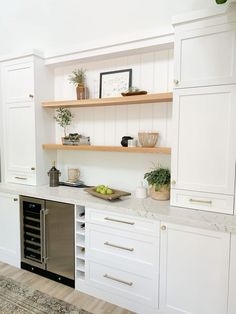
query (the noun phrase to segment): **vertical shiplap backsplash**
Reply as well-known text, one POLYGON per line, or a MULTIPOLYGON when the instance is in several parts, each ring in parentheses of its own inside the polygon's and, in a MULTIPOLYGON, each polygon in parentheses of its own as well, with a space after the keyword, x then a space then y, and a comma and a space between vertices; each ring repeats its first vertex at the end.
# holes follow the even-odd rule
MULTIPOLYGON (((72 110, 74 117, 73 122, 68 129, 69 132, 77 132, 86 136, 90 136, 92 145, 120 145, 121 138, 125 135, 129 135, 137 138, 139 131, 151 130, 159 132, 159 138, 158 145, 171 147, 171 127, 172 105, 168 103, 151 104, 103 107, 81 108, 72 110)), ((87 82, 90 98, 99 98, 99 73, 103 72, 128 68, 132 68, 132 85, 152 93, 172 91, 173 77, 173 49, 168 49, 149 53, 139 54, 118 58, 110 58, 106 60, 94 62, 75 64, 58 68, 55 69, 55 100, 66 99, 76 99, 75 87, 68 82, 68 77, 74 69, 81 67, 86 68, 87 82)), ((133 191, 143 178, 143 174, 154 164, 160 163, 166 166, 170 167, 170 156, 154 154, 105 153, 97 152, 69 152, 58 151, 58 166, 61 169, 63 178, 67 179, 67 169, 70 167, 78 167, 81 171, 81 178, 88 184, 107 184, 115 187, 133 191)), ((57 142, 60 143, 63 133, 60 127, 56 126, 56 134, 57 142)))

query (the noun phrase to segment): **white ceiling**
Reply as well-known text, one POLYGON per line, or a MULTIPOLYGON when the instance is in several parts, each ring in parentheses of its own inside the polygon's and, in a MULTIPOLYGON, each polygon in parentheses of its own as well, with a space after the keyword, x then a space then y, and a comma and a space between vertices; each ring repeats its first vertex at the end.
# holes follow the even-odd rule
POLYGON ((203 9, 215 5, 215 0, 115 0, 41 0, 0 0, 0 55, 11 53, 34 48, 44 51, 47 56, 61 53, 67 50, 78 50, 91 46, 98 46, 104 44, 111 44, 114 42, 121 41, 146 34, 158 32, 164 29, 171 30, 171 17, 176 14, 197 9, 203 9))

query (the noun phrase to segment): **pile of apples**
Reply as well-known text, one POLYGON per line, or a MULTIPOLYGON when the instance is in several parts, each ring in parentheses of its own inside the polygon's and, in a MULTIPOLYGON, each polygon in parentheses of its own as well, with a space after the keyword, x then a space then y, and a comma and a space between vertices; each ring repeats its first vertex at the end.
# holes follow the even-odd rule
POLYGON ((109 195, 113 194, 113 190, 107 186, 103 185, 100 185, 96 187, 96 192, 104 195, 109 195))

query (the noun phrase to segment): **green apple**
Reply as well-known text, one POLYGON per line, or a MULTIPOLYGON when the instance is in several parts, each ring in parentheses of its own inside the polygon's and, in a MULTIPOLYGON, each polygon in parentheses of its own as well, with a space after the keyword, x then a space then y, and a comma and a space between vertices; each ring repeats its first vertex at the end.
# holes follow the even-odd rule
POLYGON ((106 193, 107 195, 111 195, 113 193, 112 189, 108 188, 107 187, 106 193))

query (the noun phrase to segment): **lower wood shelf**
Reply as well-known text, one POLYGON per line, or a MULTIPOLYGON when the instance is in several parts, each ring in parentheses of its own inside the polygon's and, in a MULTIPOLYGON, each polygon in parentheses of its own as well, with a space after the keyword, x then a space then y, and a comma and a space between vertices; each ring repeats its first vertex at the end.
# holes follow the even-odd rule
POLYGON ((43 149, 48 150, 71 150, 92 151, 99 151, 116 152, 120 152, 141 153, 153 153, 166 154, 170 154, 171 152, 171 148, 165 147, 150 147, 152 148, 146 147, 131 147, 111 146, 102 146, 82 145, 72 145, 52 144, 43 144, 43 149))

